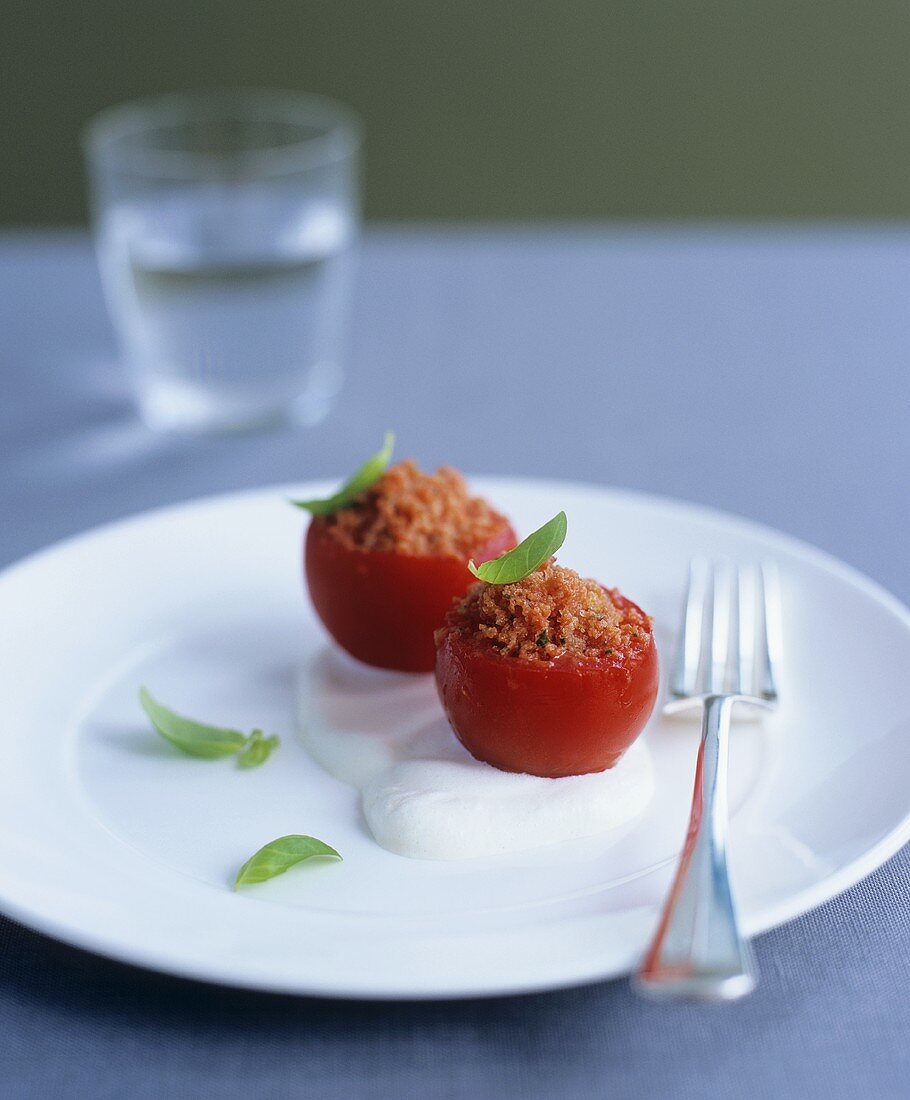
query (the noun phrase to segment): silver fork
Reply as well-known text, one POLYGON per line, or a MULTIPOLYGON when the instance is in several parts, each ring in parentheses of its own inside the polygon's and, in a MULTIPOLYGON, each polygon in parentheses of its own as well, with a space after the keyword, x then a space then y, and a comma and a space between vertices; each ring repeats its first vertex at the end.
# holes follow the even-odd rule
POLYGON ((682 635, 675 661, 671 688, 674 699, 665 706, 664 714, 698 706, 704 711, 689 827, 680 862, 654 938, 633 981, 634 989, 650 998, 730 1001, 746 995, 755 987, 757 972, 750 948, 741 933, 728 875, 726 851, 728 747, 731 711, 739 703, 770 709, 776 704, 780 630, 779 578, 775 564, 768 562, 756 568, 692 561, 684 607, 682 635))

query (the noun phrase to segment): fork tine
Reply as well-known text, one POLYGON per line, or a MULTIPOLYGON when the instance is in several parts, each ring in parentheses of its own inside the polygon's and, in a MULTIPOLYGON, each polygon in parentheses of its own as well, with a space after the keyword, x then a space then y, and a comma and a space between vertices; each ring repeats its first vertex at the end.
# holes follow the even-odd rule
POLYGON ((729 592, 728 649, 726 669, 726 683, 729 691, 739 695, 742 691, 741 634, 740 628, 742 613, 741 599, 742 575, 742 568, 734 563, 729 570, 729 592))
POLYGON ((704 559, 695 558, 690 561, 687 586, 684 602, 681 637, 677 647, 671 686, 672 695, 681 698, 694 695, 697 689, 703 642, 703 632, 708 583, 708 564, 704 559))
POLYGON ((733 689, 737 694, 752 695, 755 689, 755 645, 757 589, 755 568, 751 565, 740 567, 738 575, 738 613, 737 622, 738 644, 738 662, 737 679, 733 689))
POLYGON ((777 671, 779 667, 781 640, 781 601, 779 575, 776 563, 764 560, 759 571, 760 591, 759 614, 758 691, 760 696, 771 703, 778 700, 777 681, 777 671))
POLYGON ((705 692, 718 694, 725 691, 730 634, 730 569, 726 563, 714 564, 712 571, 711 626, 708 652, 706 662, 705 692))

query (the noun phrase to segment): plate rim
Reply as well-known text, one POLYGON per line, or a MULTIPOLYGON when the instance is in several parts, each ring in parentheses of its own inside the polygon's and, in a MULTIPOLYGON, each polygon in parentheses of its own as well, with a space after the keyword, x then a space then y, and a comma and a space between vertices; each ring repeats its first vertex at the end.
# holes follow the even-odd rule
MULTIPOLYGON (((554 982, 522 977, 481 986, 469 983, 432 991, 378 989, 347 980, 327 985, 318 981, 254 977, 223 963, 218 973, 211 964, 182 962, 134 944, 123 945, 8 898, 0 882, 0 912, 37 933, 119 963, 212 985, 288 995, 379 1001, 409 1000, 422 1001, 526 995, 614 979, 629 974, 628 966, 618 964, 554 982)), ((689 517, 730 525, 803 558, 852 585, 896 617, 910 633, 910 608, 881 584, 857 568, 805 540, 736 512, 669 496, 579 479, 529 477, 520 475, 466 474, 467 479, 490 492, 499 484, 528 490, 555 489, 596 493, 634 505, 680 512, 689 517)), ((199 496, 134 512, 82 530, 40 548, 4 566, 0 572, 0 590, 16 576, 40 566, 45 559, 67 554, 71 548, 103 539, 137 523, 173 519, 204 506, 223 506, 258 498, 289 498, 300 491, 311 494, 330 489, 339 479, 318 479, 263 485, 199 496)), ((902 819, 870 848, 817 883, 796 891, 783 901, 744 922, 749 937, 761 935, 818 908, 875 872, 910 842, 910 802, 902 819)))

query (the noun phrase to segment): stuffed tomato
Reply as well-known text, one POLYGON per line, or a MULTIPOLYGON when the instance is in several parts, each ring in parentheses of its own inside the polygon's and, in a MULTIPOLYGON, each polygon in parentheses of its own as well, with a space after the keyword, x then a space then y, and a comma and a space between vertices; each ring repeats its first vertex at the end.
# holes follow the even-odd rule
POLYGON ((337 643, 356 659, 379 668, 419 672, 432 671, 435 659, 434 636, 453 600, 463 594, 472 580, 465 563, 470 557, 494 557, 515 545, 515 534, 508 520, 481 498, 471 496, 461 475, 446 467, 431 475, 421 472, 412 461, 404 461, 386 470, 376 482, 332 514, 314 516, 306 533, 304 558, 306 579, 312 603, 325 627, 337 643))
POLYGON ((456 736, 473 756, 503 770, 553 778, 600 771, 613 766, 642 731, 654 707, 658 688, 658 660, 649 616, 622 595, 550 562, 515 584, 496 585, 478 582, 452 607, 437 635, 436 678, 441 701, 456 736))

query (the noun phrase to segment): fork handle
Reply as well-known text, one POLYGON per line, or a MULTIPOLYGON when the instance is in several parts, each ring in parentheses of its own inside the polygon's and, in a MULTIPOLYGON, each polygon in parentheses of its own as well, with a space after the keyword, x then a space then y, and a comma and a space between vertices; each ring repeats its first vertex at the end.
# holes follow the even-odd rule
POLYGON ((740 931, 730 885, 726 860, 727 796, 726 792, 730 715, 734 700, 731 696, 710 695, 705 699, 702 734, 698 757, 690 822, 680 862, 657 931, 633 982, 636 990, 650 997, 662 999, 732 1000, 746 995, 755 987, 756 971, 751 951, 740 931))

